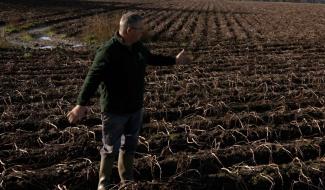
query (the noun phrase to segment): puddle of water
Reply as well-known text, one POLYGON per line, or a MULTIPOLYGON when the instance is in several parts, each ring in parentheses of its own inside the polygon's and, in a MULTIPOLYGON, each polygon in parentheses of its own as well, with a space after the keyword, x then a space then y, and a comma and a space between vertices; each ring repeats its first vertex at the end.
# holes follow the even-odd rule
POLYGON ((38 39, 46 41, 51 41, 52 39, 48 36, 43 36, 38 39))
MULTIPOLYGON (((57 47, 62 45, 65 46, 75 48, 85 47, 85 45, 81 43, 76 41, 72 41, 65 39, 60 38, 60 36, 56 35, 50 36, 47 34, 47 30, 51 30, 50 29, 49 25, 45 27, 40 27, 31 29, 27 31, 28 34, 34 38, 30 41, 26 42, 21 40, 19 36, 23 34, 15 34, 11 36, 11 41, 14 41, 15 44, 21 46, 28 46, 37 49, 53 49, 57 47)), ((0 27, 0 38, 1 36, 1 31, 2 27, 0 27)))
POLYGON ((73 45, 73 48, 83 47, 83 45, 81 44, 77 44, 73 45))
POLYGON ((56 47, 54 46, 49 46, 51 45, 47 46, 43 46, 38 49, 52 49, 56 47))

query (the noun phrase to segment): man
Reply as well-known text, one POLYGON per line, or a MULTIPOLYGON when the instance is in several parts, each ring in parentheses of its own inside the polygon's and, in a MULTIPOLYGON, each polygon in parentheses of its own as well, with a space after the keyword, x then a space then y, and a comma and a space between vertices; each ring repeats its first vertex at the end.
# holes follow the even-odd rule
POLYGON ((99 172, 99 179, 98 190, 102 190, 106 189, 110 183, 109 179, 111 174, 115 155, 118 155, 118 169, 122 184, 133 180, 133 162, 138 140, 139 131, 142 125, 143 109, 144 84, 145 80, 145 69, 146 65, 170 65, 187 63, 191 60, 185 55, 183 49, 175 58, 166 56, 151 54, 143 45, 140 41, 144 31, 143 19, 139 14, 132 12, 128 12, 121 17, 119 31, 104 45, 98 50, 93 63, 87 75, 77 100, 77 105, 67 115, 70 122, 75 123, 86 115, 87 111, 86 103, 100 86, 100 102, 102 114, 102 136, 103 146, 101 150, 101 160, 99 172))

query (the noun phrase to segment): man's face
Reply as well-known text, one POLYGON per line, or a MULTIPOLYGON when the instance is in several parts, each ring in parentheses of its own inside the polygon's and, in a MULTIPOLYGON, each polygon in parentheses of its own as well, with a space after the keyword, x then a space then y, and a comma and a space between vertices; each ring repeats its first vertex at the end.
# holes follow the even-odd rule
POLYGON ((129 27, 127 31, 128 31, 128 35, 129 39, 132 43, 134 43, 140 40, 145 30, 144 25, 142 21, 139 21, 138 23, 131 27, 129 27))

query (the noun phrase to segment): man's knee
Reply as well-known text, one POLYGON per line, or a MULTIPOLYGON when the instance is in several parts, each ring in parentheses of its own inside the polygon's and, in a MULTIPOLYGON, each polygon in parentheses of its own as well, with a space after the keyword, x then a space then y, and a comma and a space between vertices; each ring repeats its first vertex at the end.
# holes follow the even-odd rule
POLYGON ((104 144, 100 151, 100 153, 101 155, 106 154, 118 154, 120 147, 119 145, 112 145, 104 144))
POLYGON ((136 135, 125 135, 125 141, 121 146, 121 150, 127 153, 135 153, 138 143, 138 136, 136 135))

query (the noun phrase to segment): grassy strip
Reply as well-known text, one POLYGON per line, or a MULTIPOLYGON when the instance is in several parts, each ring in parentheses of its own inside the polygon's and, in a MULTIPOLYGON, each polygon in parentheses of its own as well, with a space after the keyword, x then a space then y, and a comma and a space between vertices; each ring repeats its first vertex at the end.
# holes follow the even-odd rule
POLYGON ((113 34, 118 30, 119 24, 120 14, 112 14, 110 15, 96 15, 86 20, 86 26, 83 31, 82 36, 83 41, 87 42, 86 43, 91 45, 101 43, 105 41, 110 39, 113 34))
POLYGON ((8 48, 12 46, 13 45, 9 43, 5 37, 5 30, 4 28, 0 28, 0 48, 8 48))

